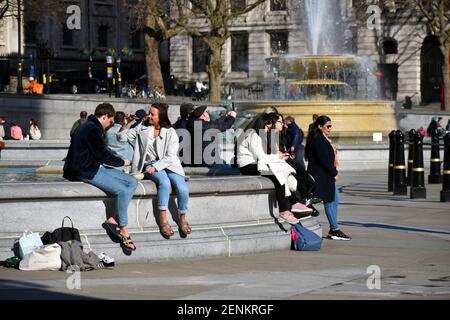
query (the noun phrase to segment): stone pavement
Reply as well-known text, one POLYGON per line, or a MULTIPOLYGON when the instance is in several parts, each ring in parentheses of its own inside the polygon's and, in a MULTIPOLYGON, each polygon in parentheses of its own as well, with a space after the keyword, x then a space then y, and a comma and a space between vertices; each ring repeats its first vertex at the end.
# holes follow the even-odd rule
MULTIPOLYGON (((441 185, 427 185, 428 199, 411 200, 406 196, 394 196, 386 192, 387 175, 381 171, 343 173, 339 183, 341 190, 340 223, 344 231, 354 238, 349 242, 324 240, 320 252, 277 251, 262 254, 178 261, 157 261, 146 264, 135 264, 119 265, 113 270, 103 270, 80 273, 80 289, 69 290, 66 283, 76 284, 74 275, 58 272, 28 272, 12 269, 0 268, 0 299, 165 299, 202 300, 269 299, 292 300, 315 299, 450 299, 450 203, 438 203, 441 185), (376 272, 367 272, 370 265, 380 269, 380 288, 370 290, 367 284, 376 285, 376 272)), ((326 232, 328 227, 322 205, 318 205, 321 212, 319 218, 326 232)))

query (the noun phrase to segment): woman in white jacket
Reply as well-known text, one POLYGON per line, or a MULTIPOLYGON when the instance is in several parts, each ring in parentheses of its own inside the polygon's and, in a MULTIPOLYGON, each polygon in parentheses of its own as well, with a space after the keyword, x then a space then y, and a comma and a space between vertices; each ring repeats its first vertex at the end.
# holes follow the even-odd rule
MULTIPOLYGON (((275 130, 278 133, 282 131, 284 125, 282 116, 276 113, 261 114, 252 127, 244 133, 244 138, 238 143, 237 154, 237 162, 241 172, 244 175, 263 175, 271 179, 275 187, 275 191, 281 218, 292 224, 300 222, 292 213, 312 213, 311 209, 300 203, 299 198, 295 191, 289 199, 287 192, 289 181, 289 174, 293 178, 292 174, 295 174, 295 170, 285 162, 290 156, 282 153, 278 150, 278 144, 270 133, 275 130), (270 141, 272 144, 271 150, 277 150, 273 152, 265 152, 269 148, 265 148, 270 141)), ((297 182, 295 179, 293 189, 296 189, 297 182)))
POLYGON ((167 210, 172 186, 177 196, 178 214, 178 219, 177 223, 181 234, 185 236, 191 233, 191 229, 186 219, 186 214, 188 210, 189 195, 189 191, 185 176, 184 170, 178 157, 179 139, 174 128, 173 129, 168 117, 168 108, 167 104, 161 103, 154 103, 151 107, 147 118, 141 124, 134 128, 126 130, 124 125, 117 135, 120 141, 132 141, 136 140, 132 164, 131 173, 140 173, 144 172, 144 177, 154 181, 157 186, 158 207, 160 212, 159 219, 159 225, 161 233, 165 238, 170 238, 174 233, 170 225, 167 220, 167 210))

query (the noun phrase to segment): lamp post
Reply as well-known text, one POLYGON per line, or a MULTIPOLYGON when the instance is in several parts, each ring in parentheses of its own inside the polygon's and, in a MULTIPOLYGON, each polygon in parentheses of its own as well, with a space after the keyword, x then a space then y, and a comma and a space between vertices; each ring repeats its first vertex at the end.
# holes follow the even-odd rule
POLYGON ((17 80, 17 91, 18 95, 23 93, 22 78, 22 55, 21 44, 22 40, 21 33, 21 0, 18 0, 18 19, 17 17, 18 25, 18 59, 17 80))

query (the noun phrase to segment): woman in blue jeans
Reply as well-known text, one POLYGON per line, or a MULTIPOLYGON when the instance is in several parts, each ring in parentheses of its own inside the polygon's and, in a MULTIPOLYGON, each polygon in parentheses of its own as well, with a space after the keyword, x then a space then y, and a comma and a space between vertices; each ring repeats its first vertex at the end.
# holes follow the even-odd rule
POLYGON ((305 151, 305 156, 308 161, 308 171, 314 178, 316 183, 314 191, 314 196, 322 199, 324 203, 325 212, 330 225, 330 230, 328 236, 329 239, 338 240, 350 240, 351 238, 340 230, 337 222, 339 199, 339 192, 336 186, 336 182, 338 179, 338 173, 337 168, 338 164, 337 157, 337 151, 335 145, 331 142, 330 137, 332 125, 331 120, 328 116, 323 115, 317 118, 308 134, 305 151))
POLYGON ((178 157, 179 139, 168 118, 168 104, 156 103, 151 106, 147 119, 136 127, 127 130, 124 124, 118 134, 118 138, 122 141, 136 141, 131 171, 133 173, 139 173, 144 172, 144 177, 154 181, 157 187, 158 208, 160 212, 159 217, 159 225, 161 234, 166 238, 170 238, 174 233, 170 225, 167 220, 167 212, 171 189, 172 186, 177 196, 178 214, 178 219, 177 223, 181 234, 186 235, 191 234, 191 229, 186 219, 186 215, 188 211, 189 191, 185 176, 184 170, 178 157))

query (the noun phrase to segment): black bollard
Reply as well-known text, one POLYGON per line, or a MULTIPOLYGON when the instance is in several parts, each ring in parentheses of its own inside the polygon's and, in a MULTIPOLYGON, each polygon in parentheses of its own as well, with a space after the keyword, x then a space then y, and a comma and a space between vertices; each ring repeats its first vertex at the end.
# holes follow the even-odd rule
POLYGON ((414 145, 414 137, 416 133, 416 129, 411 129, 408 134, 409 139, 408 146, 408 156, 407 175, 407 185, 410 186, 412 185, 412 171, 413 165, 414 145))
POLYGON ((440 201, 443 202, 450 202, 450 133, 447 133, 444 137, 444 154, 443 175, 443 187, 441 192, 440 201))
POLYGON ((412 181, 412 185, 410 191, 410 198, 413 199, 422 198, 426 198, 426 189, 424 183, 425 183, 424 174, 423 151, 423 136, 417 131, 414 137, 414 157, 413 166, 412 173, 413 171, 412 181))
POLYGON ((431 184, 438 184, 442 183, 441 166, 440 154, 439 139, 439 134, 438 130, 434 130, 436 131, 432 132, 431 139, 432 144, 431 146, 430 169, 430 173, 428 177, 428 183, 431 184))
POLYGON ((394 130, 389 133, 389 157, 388 176, 388 192, 392 192, 393 190, 393 183, 394 163, 395 141, 395 132, 394 130))
POLYGON ((407 195, 406 172, 405 160, 404 151, 404 137, 403 131, 397 130, 395 136, 395 148, 394 163, 393 186, 393 195, 407 195))

